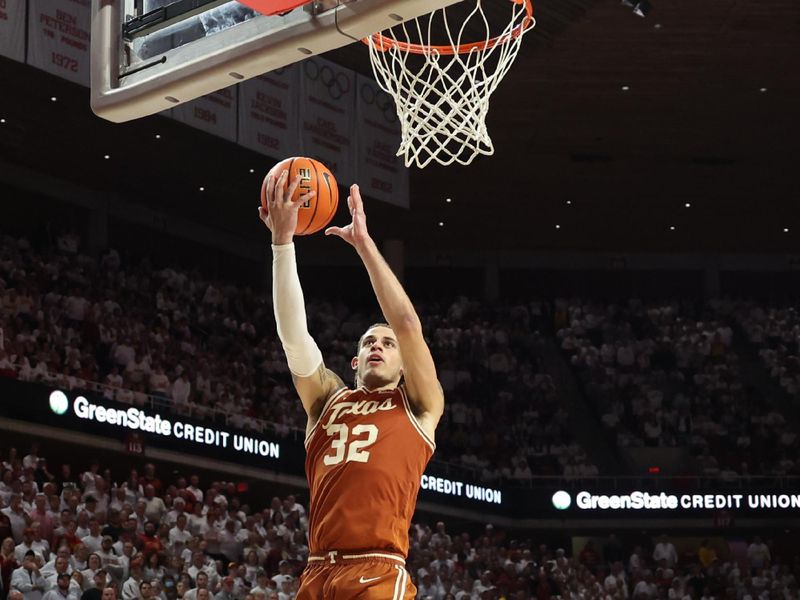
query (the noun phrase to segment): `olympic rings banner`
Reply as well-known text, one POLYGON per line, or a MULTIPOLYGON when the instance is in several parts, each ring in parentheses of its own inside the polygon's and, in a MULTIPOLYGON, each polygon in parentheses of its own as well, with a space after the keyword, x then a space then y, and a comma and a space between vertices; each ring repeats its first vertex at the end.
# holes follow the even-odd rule
POLYGON ((25 0, 0 0, 0 55, 7 57, 20 62, 24 62, 25 58, 25 14, 26 4, 25 0))
POLYGON ((275 157, 287 157, 299 153, 298 136, 298 121, 299 109, 297 97, 299 87, 300 65, 296 63, 254 78, 239 84, 239 121, 238 140, 239 144, 250 149, 275 157))
POLYGON ((320 160, 331 170, 340 185, 347 187, 356 181, 355 166, 355 152, 357 133, 355 129, 355 72, 316 56, 307 59, 300 63, 300 137, 302 154, 320 160))
POLYGON ((390 95, 380 88, 374 80, 358 74, 356 78, 357 95, 356 102, 357 158, 356 167, 357 179, 365 195, 409 209, 409 173, 402 158, 397 155, 398 142, 401 136, 401 129, 394 102, 390 95))

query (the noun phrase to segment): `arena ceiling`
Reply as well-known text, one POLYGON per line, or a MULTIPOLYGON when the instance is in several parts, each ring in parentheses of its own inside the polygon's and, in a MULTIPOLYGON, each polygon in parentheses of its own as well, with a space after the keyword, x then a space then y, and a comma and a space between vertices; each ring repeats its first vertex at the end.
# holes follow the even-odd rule
MULTIPOLYGON (((796 172, 800 131, 800 4, 793 0, 746 2, 739 0, 654 0, 651 14, 642 20, 616 0, 540 0, 537 5, 538 27, 524 44, 520 57, 494 97, 488 122, 498 152, 467 167, 431 167, 412 173, 412 211, 370 202, 368 217, 378 235, 405 239, 408 244, 439 250, 486 247, 543 251, 686 252, 797 252, 800 248, 800 186, 796 172)), ((273 163, 242 148, 157 116, 125 124, 110 124, 94 116, 88 108, 88 91, 18 63, 0 58, 0 118, 0 160, 84 185, 93 190, 111 191, 245 235, 263 235, 254 217, 261 174, 273 163)), ((363 72, 369 72, 366 48, 357 44, 329 54, 332 59, 363 72)))

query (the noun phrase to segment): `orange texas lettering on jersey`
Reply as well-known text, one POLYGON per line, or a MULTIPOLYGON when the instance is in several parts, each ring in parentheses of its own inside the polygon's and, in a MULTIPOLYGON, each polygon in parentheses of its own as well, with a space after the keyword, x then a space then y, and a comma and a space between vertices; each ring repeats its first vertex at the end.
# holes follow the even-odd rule
POLYGON ((385 411, 394 409, 396 406, 389 397, 379 404, 377 400, 341 401, 336 403, 331 406, 329 415, 322 427, 327 429, 336 422, 339 416, 351 414, 356 415, 369 415, 381 410, 385 411))
POLYGON ((422 476, 435 448, 434 444, 423 431, 412 411, 404 386, 394 389, 371 392, 362 387, 355 390, 342 389, 329 399, 314 427, 309 431, 306 441, 306 470, 310 491, 310 523, 309 544, 311 552, 382 550, 406 555, 408 550, 408 533, 422 476))

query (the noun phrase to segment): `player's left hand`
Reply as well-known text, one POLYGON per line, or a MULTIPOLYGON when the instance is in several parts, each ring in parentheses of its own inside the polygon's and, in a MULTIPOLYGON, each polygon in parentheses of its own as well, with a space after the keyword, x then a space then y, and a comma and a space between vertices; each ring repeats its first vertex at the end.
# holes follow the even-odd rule
POLYGON ((363 204, 358 185, 354 183, 350 189, 350 194, 347 199, 348 208, 352 217, 352 222, 348 225, 344 227, 328 227, 325 231, 325 235, 334 235, 339 237, 359 250, 370 238, 367 228, 366 217, 364 211, 363 204))

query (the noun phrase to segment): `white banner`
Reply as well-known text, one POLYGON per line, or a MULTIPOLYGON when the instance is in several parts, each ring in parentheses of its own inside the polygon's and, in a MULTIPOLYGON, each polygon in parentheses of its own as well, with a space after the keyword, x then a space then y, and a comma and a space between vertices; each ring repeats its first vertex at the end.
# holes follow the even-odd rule
POLYGON ((355 179, 354 143, 355 72, 318 57, 312 57, 301 62, 300 134, 302 154, 320 160, 333 172, 339 184, 348 187, 355 179))
POLYGON ((0 55, 13 59, 20 62, 25 62, 25 8, 26 4, 25 0, 0 0, 0 55))
POLYGON ((298 64, 293 64, 240 83, 239 88, 239 125, 238 143, 243 146, 275 158, 289 157, 300 153, 300 147, 298 131, 298 95, 300 71, 298 64))
POLYGON ((28 35, 28 48, 27 63, 48 72, 88 87, 90 83, 90 14, 91 0, 29 0, 28 35))
POLYGON ((236 142, 237 138, 237 86, 231 86, 177 106, 172 109, 171 118, 191 126, 231 141, 236 142))
POLYGON ((395 156, 400 143, 401 129, 393 99, 371 79, 357 74, 357 104, 355 129, 358 133, 356 172, 356 178, 364 195, 406 208, 409 208, 409 171, 404 165, 402 157, 395 156))

